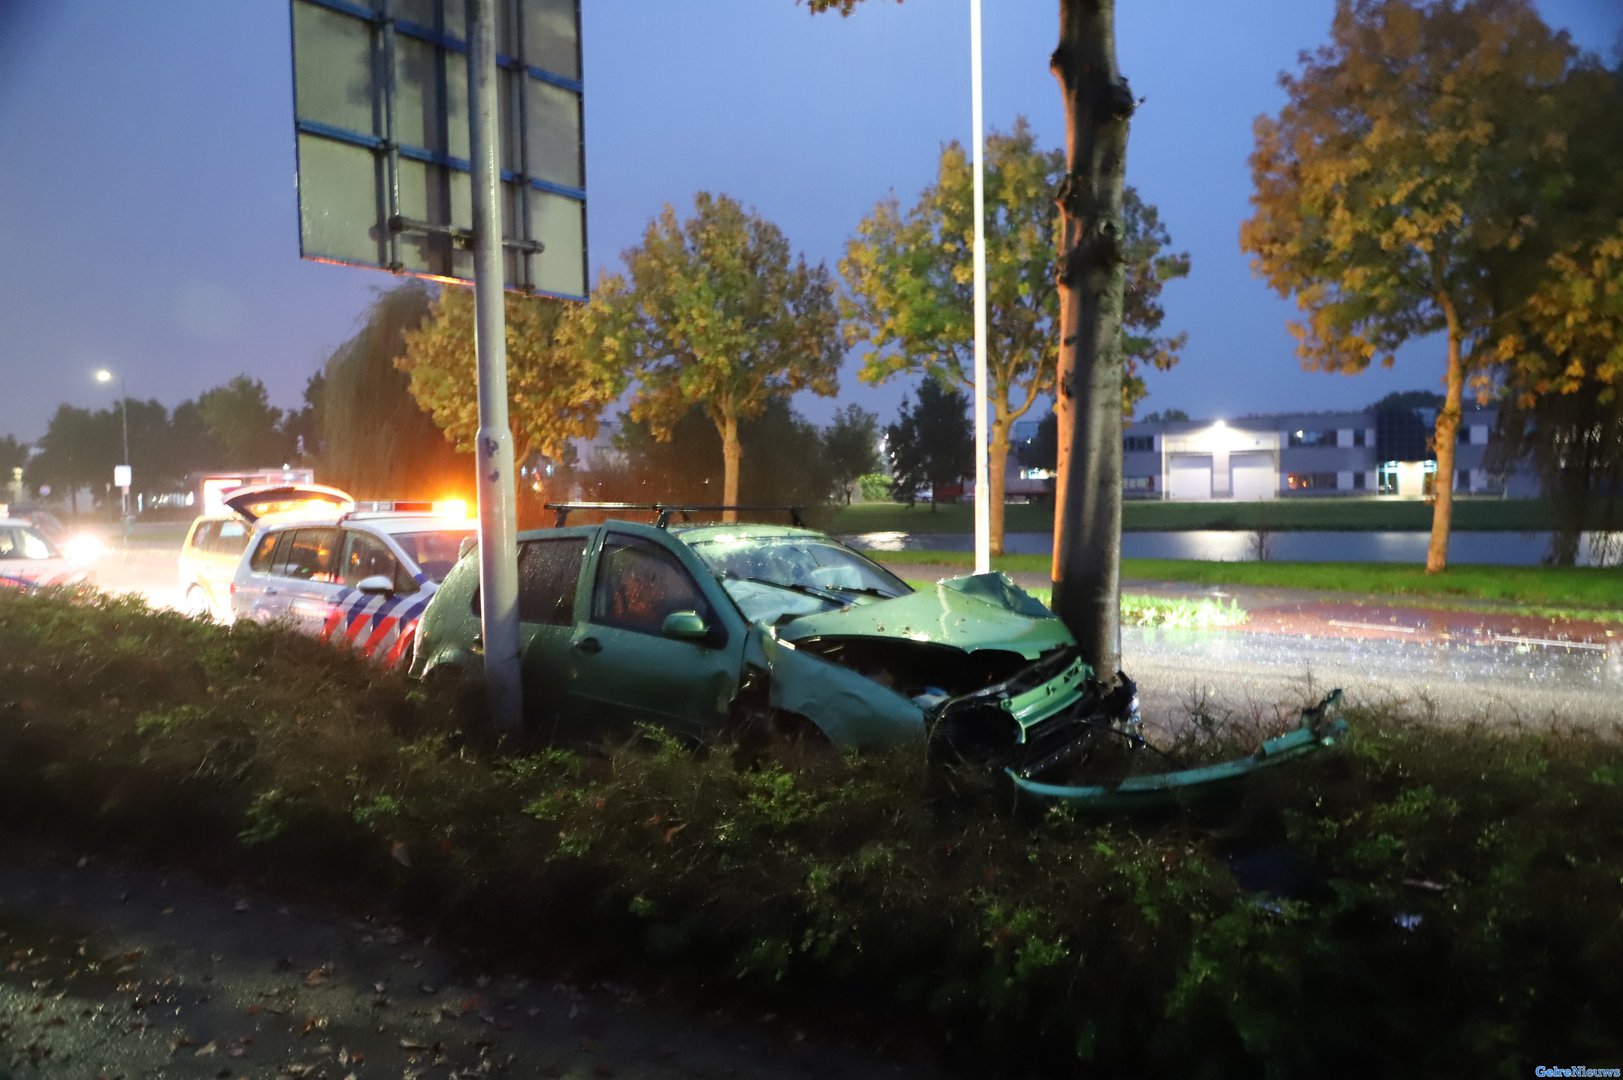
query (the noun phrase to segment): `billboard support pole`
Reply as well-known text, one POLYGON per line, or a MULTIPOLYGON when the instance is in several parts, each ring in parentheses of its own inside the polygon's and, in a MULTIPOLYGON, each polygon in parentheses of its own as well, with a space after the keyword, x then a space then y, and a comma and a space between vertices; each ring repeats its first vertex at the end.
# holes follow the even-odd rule
POLYGON ((482 624, 487 702, 494 725, 501 730, 518 730, 522 716, 518 626, 514 454, 509 426, 505 344, 504 271, 498 118, 498 83, 494 0, 472 0, 468 6, 470 135, 474 239, 477 377, 479 420, 476 453, 482 624))

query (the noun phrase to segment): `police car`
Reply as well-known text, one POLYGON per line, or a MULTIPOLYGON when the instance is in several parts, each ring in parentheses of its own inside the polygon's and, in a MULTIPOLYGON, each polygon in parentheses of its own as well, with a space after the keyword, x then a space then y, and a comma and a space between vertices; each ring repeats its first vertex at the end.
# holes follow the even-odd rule
POLYGON ((0 588, 26 591, 38 587, 82 587, 89 583, 90 571, 87 559, 57 546, 38 523, 20 516, 11 516, 4 506, 0 504, 0 588))
POLYGON ((259 485, 230 492, 222 501, 255 527, 228 589, 232 618, 285 623, 305 633, 355 649, 389 667, 409 660, 420 614, 475 532, 475 525, 462 512, 428 503, 357 503, 335 489, 309 485, 259 485))

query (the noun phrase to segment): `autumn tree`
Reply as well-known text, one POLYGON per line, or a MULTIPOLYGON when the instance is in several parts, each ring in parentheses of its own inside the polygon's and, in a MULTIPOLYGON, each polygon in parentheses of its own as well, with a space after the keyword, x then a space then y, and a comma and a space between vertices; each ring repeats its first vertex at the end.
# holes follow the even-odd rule
POLYGON ((1289 100, 1277 116, 1258 119, 1252 163, 1255 214, 1241 228, 1241 246, 1253 256, 1253 265, 1283 297, 1294 295, 1304 318, 1291 324, 1299 358, 1308 369, 1357 373, 1376 362, 1389 367, 1399 345, 1441 333, 1445 350, 1443 407, 1438 412, 1433 439, 1438 479, 1426 571, 1446 569, 1457 431, 1467 380, 1486 374, 1495 357, 1493 338, 1499 274, 1517 250, 1538 240, 1550 221, 1541 215, 1548 183, 1557 181, 1568 146, 1561 120, 1562 86, 1579 59, 1565 32, 1552 34, 1528 0, 1339 0, 1328 44, 1303 57, 1301 72, 1280 78, 1289 100))
MULTIPOLYGON (((1116 670, 1120 662, 1121 448, 1124 304, 1128 255, 1124 242, 1124 184, 1127 137, 1135 100, 1115 61, 1114 0, 1059 0, 1059 42, 1048 62, 1061 91, 1066 131, 1065 171, 1054 197, 1061 214, 1054 274, 1058 287, 1059 347, 1055 398, 1060 430, 1053 563, 1053 608, 1077 639, 1083 657, 1101 674, 1116 670)), ((805 0, 812 12, 837 11, 849 16, 863 0, 805 0)))
MULTIPOLYGON (((850 290, 842 303, 847 343, 866 347, 861 378, 877 384, 899 373, 925 373, 973 390, 973 177, 969 156, 959 143, 943 146, 936 179, 905 212, 893 196, 881 202, 859 227, 839 268, 850 290)), ((1040 150, 1025 118, 1018 118, 1011 133, 988 135, 985 148, 987 300, 987 398, 992 410, 987 435, 992 554, 1003 553, 1005 474, 1012 426, 1045 394, 1052 394, 1059 351, 1058 294, 1053 252, 1060 218, 1054 195, 1066 172, 1063 153, 1040 150)), ((1142 366, 1170 369, 1184 338, 1156 336, 1165 315, 1159 297, 1165 281, 1188 275, 1189 256, 1165 252, 1171 240, 1156 211, 1128 187, 1123 194, 1124 246, 1127 262, 1124 322, 1122 404, 1128 412, 1144 393, 1142 366)))
POLYGON ((961 482, 975 468, 968 395, 934 377, 927 377, 919 384, 917 404, 904 397, 897 420, 886 427, 885 442, 895 497, 911 506, 920 487, 929 486, 932 513, 941 488, 961 482))
POLYGON ((850 503, 852 486, 860 476, 876 471, 879 467, 877 415, 854 404, 849 404, 836 414, 832 423, 822 433, 822 457, 830 470, 832 483, 846 504, 850 503))
POLYGON ((1506 316, 1497 347, 1509 399, 1501 409, 1499 440, 1506 458, 1531 457, 1553 518, 1550 561, 1569 566, 1576 560, 1580 534, 1587 528, 1615 528, 1619 494, 1623 496, 1623 222, 1621 218, 1607 236, 1552 255, 1543 277, 1520 305, 1506 316))
MULTIPOLYGON (((522 463, 537 454, 562 463, 568 456, 572 440, 594 437, 602 410, 620 396, 626 386, 625 357, 621 351, 621 336, 613 330, 623 283, 618 278, 604 278, 588 304, 510 293, 505 294, 508 410, 516 460, 522 463)), ((479 427, 474 329, 474 293, 469 287, 447 286, 434 299, 426 322, 406 334, 406 346, 397 363, 409 377, 411 395, 459 450, 472 452, 479 427)))
POLYGON ((623 254, 629 285, 623 297, 625 331, 622 340, 638 383, 629 414, 659 438, 668 438, 676 422, 697 402, 720 435, 723 465, 722 503, 737 504, 742 457, 739 423, 760 415, 770 400, 806 389, 828 397, 836 393, 841 350, 833 288, 826 269, 793 254, 780 229, 730 198, 702 192, 696 196, 693 216, 681 221, 669 204, 647 228, 641 245, 623 254))
POLYGON ((434 498, 449 493, 466 493, 471 485, 473 465, 470 455, 459 454, 411 394, 408 376, 395 366, 406 350, 406 334, 429 316, 430 302, 427 287, 415 281, 378 294, 354 335, 336 348, 323 365, 320 394, 321 444, 318 477, 365 499, 434 498))

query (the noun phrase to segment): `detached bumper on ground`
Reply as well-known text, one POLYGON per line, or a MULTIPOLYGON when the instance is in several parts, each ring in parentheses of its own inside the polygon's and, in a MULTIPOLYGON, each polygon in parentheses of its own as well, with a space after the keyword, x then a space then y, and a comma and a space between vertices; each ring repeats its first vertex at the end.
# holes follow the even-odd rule
POLYGON ((1346 721, 1338 717, 1331 720, 1330 713, 1340 706, 1342 691, 1336 688, 1317 705, 1304 711, 1300 728, 1264 742, 1256 752, 1248 756, 1208 766, 1151 775, 1130 777, 1114 785, 1057 785, 1034 780, 1011 769, 1006 772, 1020 793, 1039 800, 1104 810, 1130 810, 1162 807, 1226 791, 1244 778, 1264 768, 1302 757, 1339 742, 1348 730, 1346 721))

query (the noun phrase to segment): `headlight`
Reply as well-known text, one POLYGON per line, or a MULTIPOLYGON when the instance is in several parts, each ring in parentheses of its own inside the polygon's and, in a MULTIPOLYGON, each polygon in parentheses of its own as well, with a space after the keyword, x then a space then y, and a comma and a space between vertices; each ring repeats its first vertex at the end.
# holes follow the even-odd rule
POLYGON ((85 563, 94 561, 106 553, 106 545, 96 536, 84 533, 72 535, 63 545, 63 552, 66 557, 75 562, 85 563))

